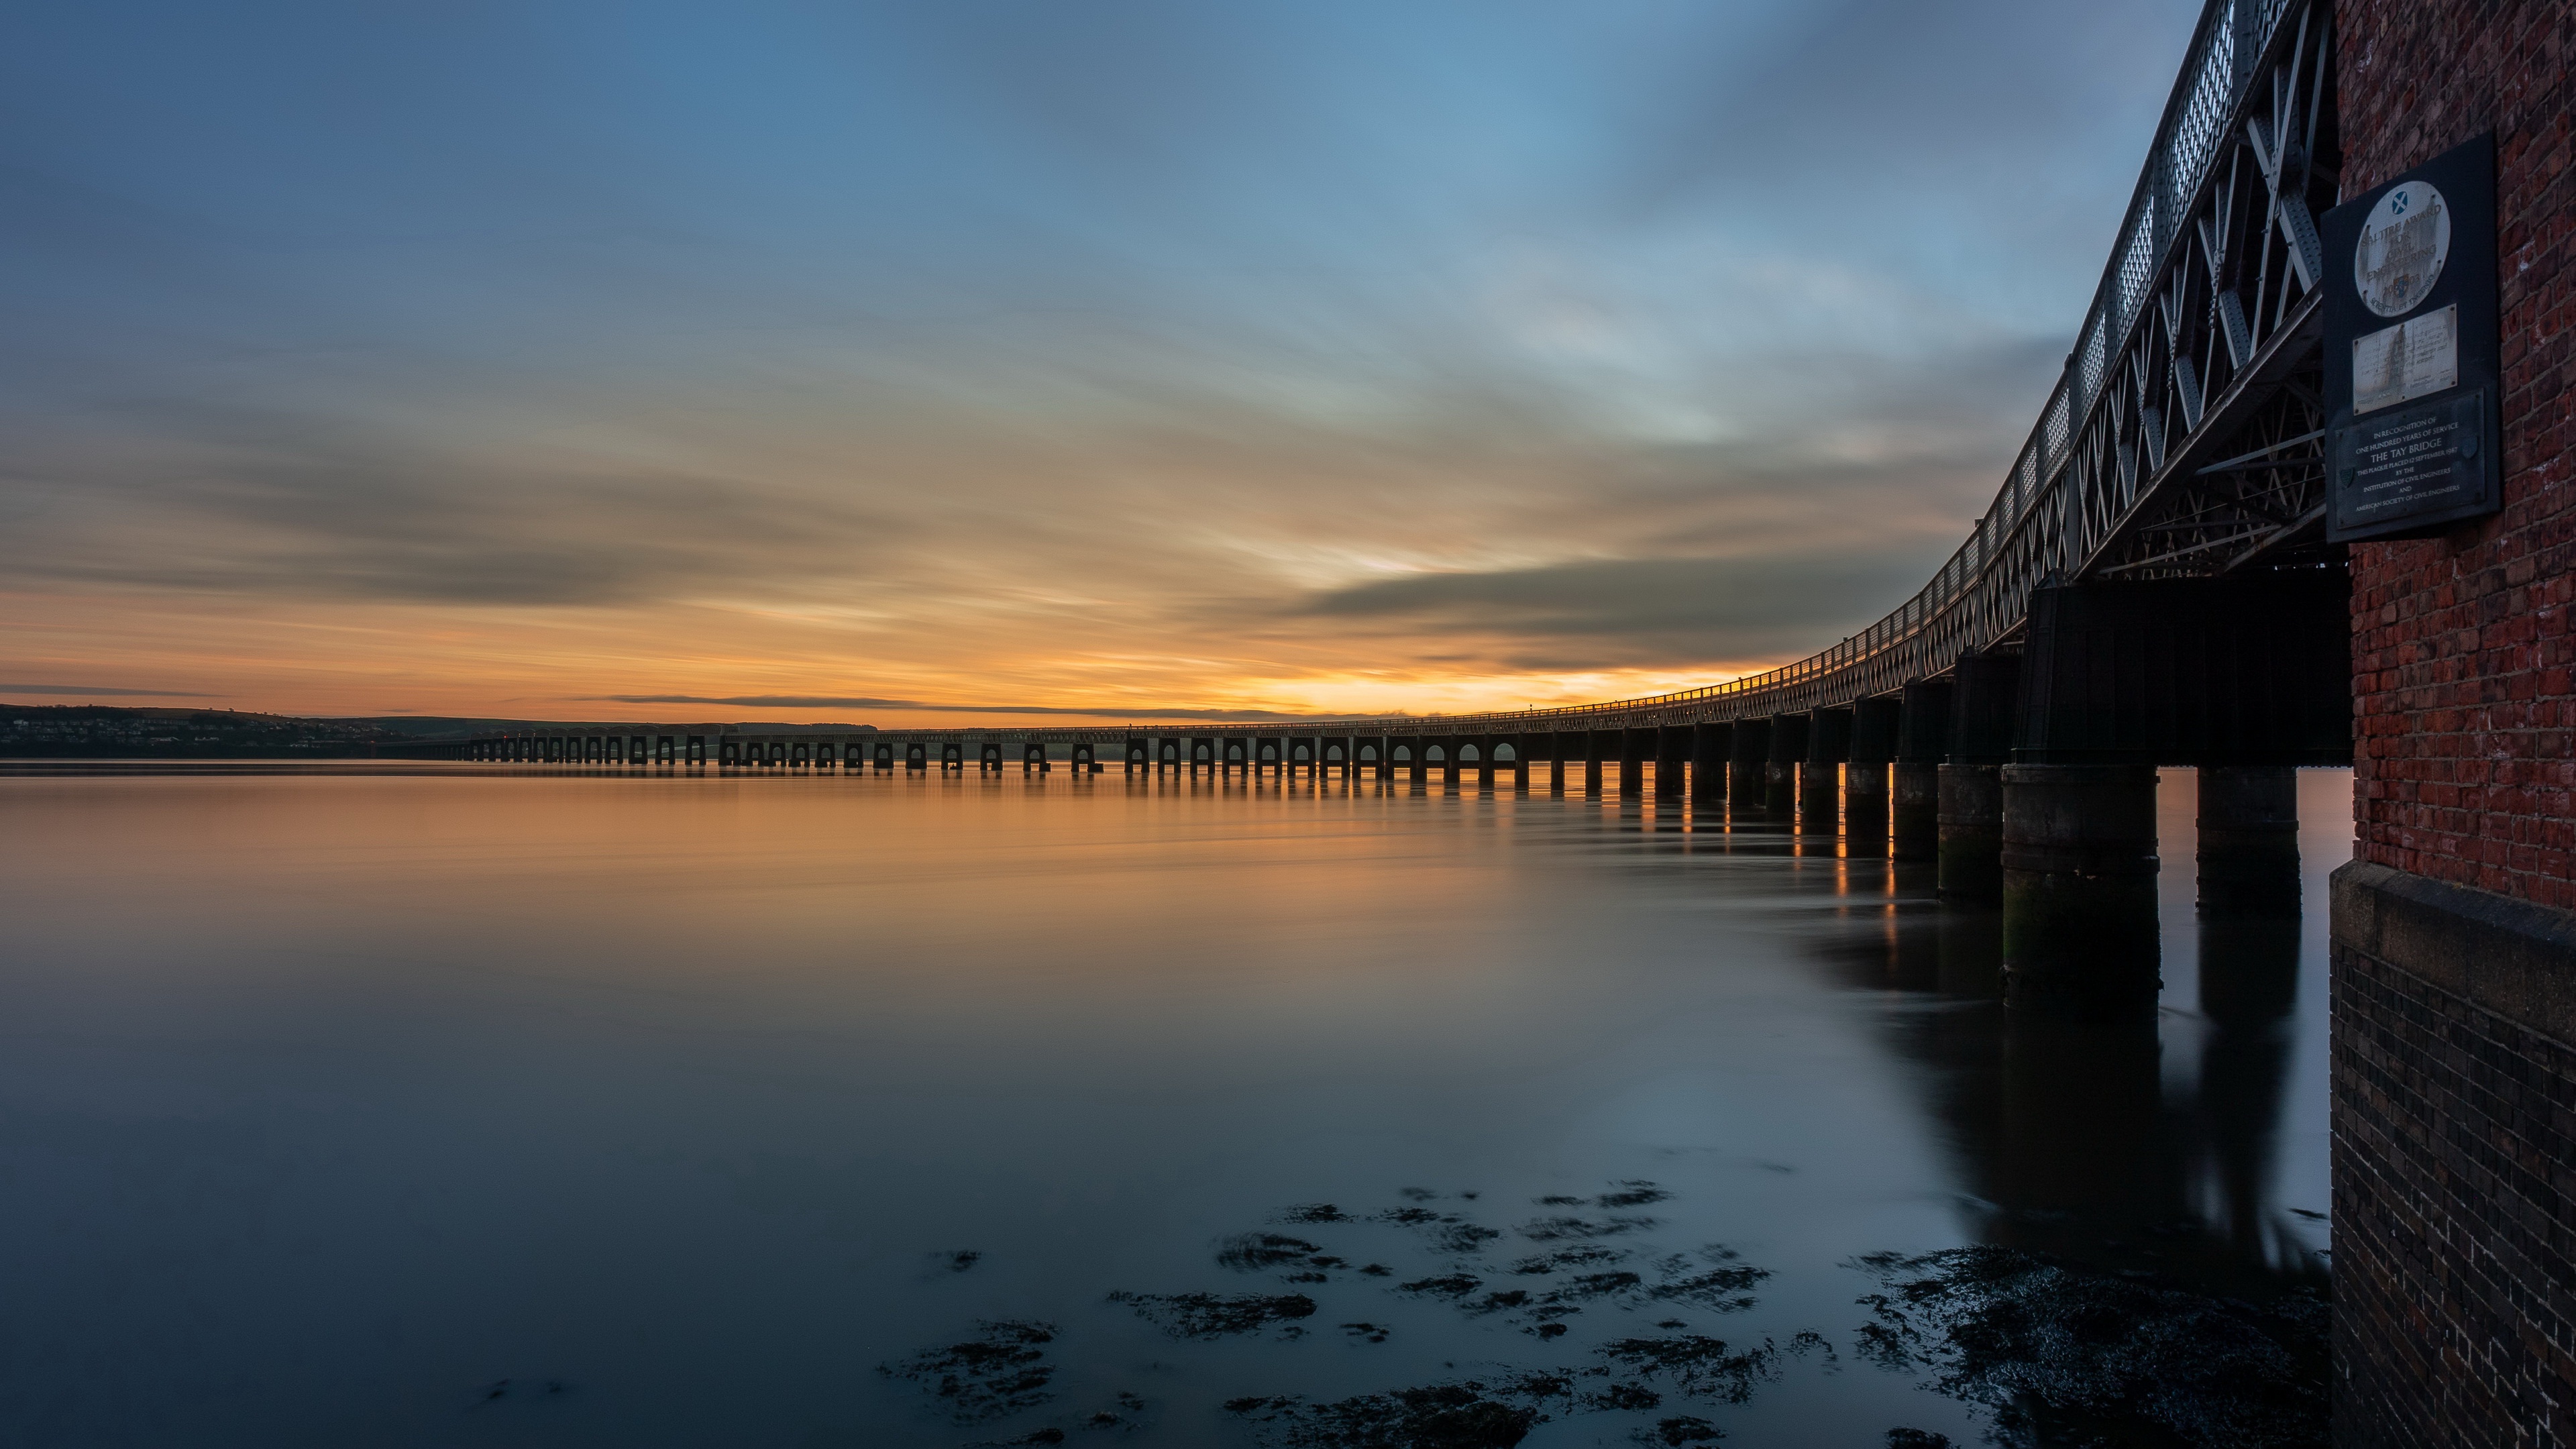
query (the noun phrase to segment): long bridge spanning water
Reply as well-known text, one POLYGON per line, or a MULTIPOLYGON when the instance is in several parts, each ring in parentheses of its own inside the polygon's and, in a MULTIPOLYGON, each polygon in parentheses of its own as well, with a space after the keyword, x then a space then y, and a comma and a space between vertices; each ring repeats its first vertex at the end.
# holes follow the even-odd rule
MULTIPOLYGON (((2285 0, 2212 0, 2205 10, 2093 298, 2054 388, 1987 512, 1929 583, 1878 622, 1810 657, 1764 673, 1676 693, 1575 707, 1455 717, 1147 727, 842 732, 616 722, 420 744, 415 752, 477 759, 804 768, 1047 770, 1059 756, 1077 770, 1305 772, 1528 781, 1534 763, 1561 789, 1573 764, 1596 790, 1609 770, 1633 794, 1653 767, 1659 794, 1842 824, 1904 857, 1938 858, 1945 893, 2050 902, 2151 889, 2154 765, 2191 765, 2221 772, 2213 830, 2249 839, 2279 836, 2292 822, 2290 768, 2351 762, 2349 585, 2341 545, 2328 543, 2327 391, 2321 359, 2326 291, 2318 216, 2338 200, 2338 130, 2328 7, 2285 0)), ((2057 949, 2024 930, 2018 982, 2039 991, 2057 949)), ((2152 997, 2152 966, 2115 994, 2152 997)))
POLYGON ((718 771, 1055 769, 1089 782, 1114 759, 1140 790, 1172 772, 1539 788, 1618 789, 1624 797, 1837 833, 1843 855, 1928 859, 1943 897, 1999 902, 2009 1003, 2147 1024, 2157 1013, 2155 768, 2198 767, 2200 904, 2211 911, 2297 911, 2295 767, 2353 764, 2357 851, 2332 888, 2336 1442, 2375 1445, 2562 1443, 2576 1390, 2575 1192, 2564 1166, 2576 1157, 2576 829, 2571 800, 2576 400, 2576 194, 2567 169, 2576 11, 2562 0, 2208 0, 2064 369, 1984 516, 1928 583, 1875 624, 1795 664, 1694 690, 1569 708, 1460 716, 876 733, 613 722, 417 743, 410 754, 718 771))

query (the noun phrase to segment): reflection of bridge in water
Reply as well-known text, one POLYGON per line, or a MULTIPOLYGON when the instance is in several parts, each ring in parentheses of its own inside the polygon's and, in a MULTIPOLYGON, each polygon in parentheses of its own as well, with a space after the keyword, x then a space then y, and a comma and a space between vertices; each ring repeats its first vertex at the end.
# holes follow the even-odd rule
POLYGON ((2320 341, 2324 265, 2315 217, 2336 199, 2338 127, 2326 12, 2277 0, 2222 0, 2207 7, 2064 371, 1993 502, 1964 543, 1915 596, 1862 632, 1795 664, 1705 688, 1577 707, 1468 716, 1192 726, 850 733, 616 723, 420 744, 411 751, 462 758, 778 768, 1048 770, 1059 758, 1078 772, 1320 772, 1528 783, 1537 765, 1555 789, 1579 766, 1585 787, 1639 791, 1651 766, 1659 793, 1836 821, 1856 839, 1885 839, 1897 857, 1937 857, 1945 895, 2011 901, 2011 996, 2133 1011, 2153 1001, 2153 953, 2122 960, 2089 922, 2152 905, 2154 766, 2203 769, 2204 894, 2251 900, 2295 892, 2293 767, 2351 762, 2348 582, 2341 546, 2327 546, 2320 341))

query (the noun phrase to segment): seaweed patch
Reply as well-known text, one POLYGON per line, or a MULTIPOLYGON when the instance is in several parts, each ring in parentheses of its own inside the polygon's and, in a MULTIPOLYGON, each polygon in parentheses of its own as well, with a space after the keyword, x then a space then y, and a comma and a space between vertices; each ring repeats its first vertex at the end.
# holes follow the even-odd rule
POLYGON ((1881 1253, 1855 1260, 1886 1290, 1859 1299, 1874 1315, 1860 1330, 1860 1350, 1887 1368, 1928 1371, 1932 1388, 1989 1407, 2006 1433, 2081 1440, 2119 1429, 2154 1426, 2186 1445, 2296 1449, 2328 1443, 2328 1308, 2317 1292, 2298 1286, 2263 1304, 2193 1292, 2151 1273, 2080 1268, 2016 1249, 1980 1245, 1915 1256, 1881 1253))
POLYGON ((1533 1241, 1548 1242, 1570 1239, 1587 1239, 1624 1234, 1656 1226, 1657 1219, 1639 1216, 1614 1217, 1597 1220, 1565 1215, 1535 1220, 1519 1227, 1520 1235, 1533 1241))
POLYGON ((1268 1427, 1277 1442, 1299 1449, 1513 1449, 1538 1424, 1550 1421, 1541 1404, 1570 1396, 1571 1382, 1558 1375, 1528 1374, 1494 1384, 1474 1380, 1389 1391, 1315 1404, 1300 1396, 1254 1397, 1228 1401, 1227 1410, 1268 1427))
POLYGON ((1240 1233, 1222 1241, 1215 1261, 1221 1266, 1237 1272, 1255 1272, 1286 1264, 1303 1264, 1309 1259, 1323 1253, 1320 1245, 1298 1238, 1275 1233, 1240 1233))
POLYGON ((1627 1338, 1604 1345, 1598 1352, 1632 1371, 1648 1377, 1663 1376, 1688 1395, 1742 1405, 1749 1400, 1756 1385, 1778 1379, 1777 1351, 1768 1339, 1759 1347, 1735 1352, 1725 1341, 1703 1336, 1683 1334, 1665 1338, 1627 1338))
MULTIPOLYGON (((1124 1304, 1174 1337, 1208 1339, 1258 1331, 1275 1324, 1290 1324, 1312 1316, 1318 1310, 1315 1300, 1303 1294, 1271 1295, 1252 1294, 1224 1295, 1201 1293, 1158 1295, 1122 1291, 1109 1294, 1109 1302, 1124 1304)), ((1302 1332, 1292 1326, 1289 1333, 1302 1332)))
POLYGON ((885 1376, 921 1384, 932 1396, 945 1402, 957 1423, 975 1423, 1036 1406, 1049 1400, 1053 1366, 1045 1361, 1045 1348, 1059 1332, 1054 1325, 1035 1321, 979 1321, 980 1337, 921 1352, 908 1359, 879 1366, 885 1376))

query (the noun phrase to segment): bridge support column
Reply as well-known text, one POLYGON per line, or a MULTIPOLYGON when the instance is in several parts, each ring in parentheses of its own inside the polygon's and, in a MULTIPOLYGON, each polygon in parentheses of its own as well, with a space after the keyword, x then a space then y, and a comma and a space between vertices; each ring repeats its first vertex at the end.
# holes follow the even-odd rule
POLYGON ((1888 764, 1854 762, 1843 765, 1844 833, 1850 855, 1861 858, 1881 858, 1888 852, 1888 764))
POLYGON ((1549 785, 1551 794, 1561 795, 1564 788, 1564 773, 1565 735, 1560 732, 1551 732, 1534 737, 1534 746, 1543 752, 1549 768, 1549 785))
POLYGON ((2002 887, 2001 847, 2002 801, 1999 768, 2011 758, 2021 661, 2019 655, 1965 654, 1954 666, 1946 755, 1940 771, 1937 886, 1942 895, 1959 899, 1990 902, 2000 900, 2002 887))
POLYGON ((2213 766, 2200 769, 2197 832, 2197 897, 2200 910, 2215 914, 2298 914, 2300 899, 2296 771, 2288 766, 2213 766))
POLYGON ((1805 714, 1782 714, 1771 716, 1769 736, 1770 750, 1765 764, 1763 801, 1766 811, 1775 818, 1785 820, 1793 818, 1796 804, 1796 765, 1804 760, 1808 751, 1809 721, 1805 714))
POLYGON ((1947 681, 1917 681, 1904 686, 1899 710, 1891 798, 1891 836, 1894 860, 1927 863, 1938 858, 1938 764, 1947 754, 1952 707, 1951 686, 1947 681))
POLYGON ((1728 796, 1730 813, 1746 815, 1764 808, 1766 764, 1770 749, 1770 722, 1766 717, 1735 720, 1732 725, 1728 796))
POLYGON ((1937 767, 1937 890, 1942 897, 1990 903, 2001 899, 2002 795, 2000 766, 1944 763, 1937 767))
POLYGON ((1838 824, 1840 797, 1840 766, 1808 760, 1794 765, 1798 796, 1798 818, 1802 831, 1831 834, 1838 824))
POLYGON ((2005 994, 2008 1005, 2092 1018, 2144 1018, 2153 1014, 2160 984, 2156 902, 2156 771, 2140 765, 2013 765, 2000 768, 2003 836, 2001 849, 2005 994))
POLYGON ((1875 696, 1855 702, 1844 780, 1845 830, 1849 854, 1869 858, 1883 858, 1888 852, 1890 813, 1890 775, 1897 752, 1902 711, 1896 696, 1875 696))
POLYGON ((1703 722, 1692 727, 1690 799, 1697 806, 1713 806, 1722 802, 1726 797, 1725 763, 1731 741, 1731 729, 1727 723, 1703 722))
POLYGON ((1656 736, 1653 727, 1626 728, 1617 733, 1619 756, 1619 790, 1623 800, 1636 800, 1643 796, 1645 763, 1652 753, 1656 736))
POLYGON ((1583 759, 1584 769, 1583 789, 1587 798, 1597 798, 1602 790, 1604 752, 1609 743, 1602 730, 1586 730, 1580 736, 1584 751, 1583 759))
POLYGON ((1849 758, 1854 715, 1850 708, 1824 708, 1810 712, 1808 751, 1798 768, 1802 828, 1830 833, 1838 826, 1841 812, 1841 764, 1849 758))

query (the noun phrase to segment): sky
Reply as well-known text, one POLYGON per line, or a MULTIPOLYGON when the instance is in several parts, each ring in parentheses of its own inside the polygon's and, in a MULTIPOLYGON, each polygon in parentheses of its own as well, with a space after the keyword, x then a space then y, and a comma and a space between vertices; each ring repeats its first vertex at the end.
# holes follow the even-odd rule
POLYGON ((124 4, 0 4, 0 700, 525 717, 994 722, 1043 710, 1142 718, 1518 708, 1682 689, 1808 655, 1893 609, 1966 537, 2038 413, 2096 285, 2198 12, 2182 0, 1721 3, 1717 0, 827 4, 124 4))

